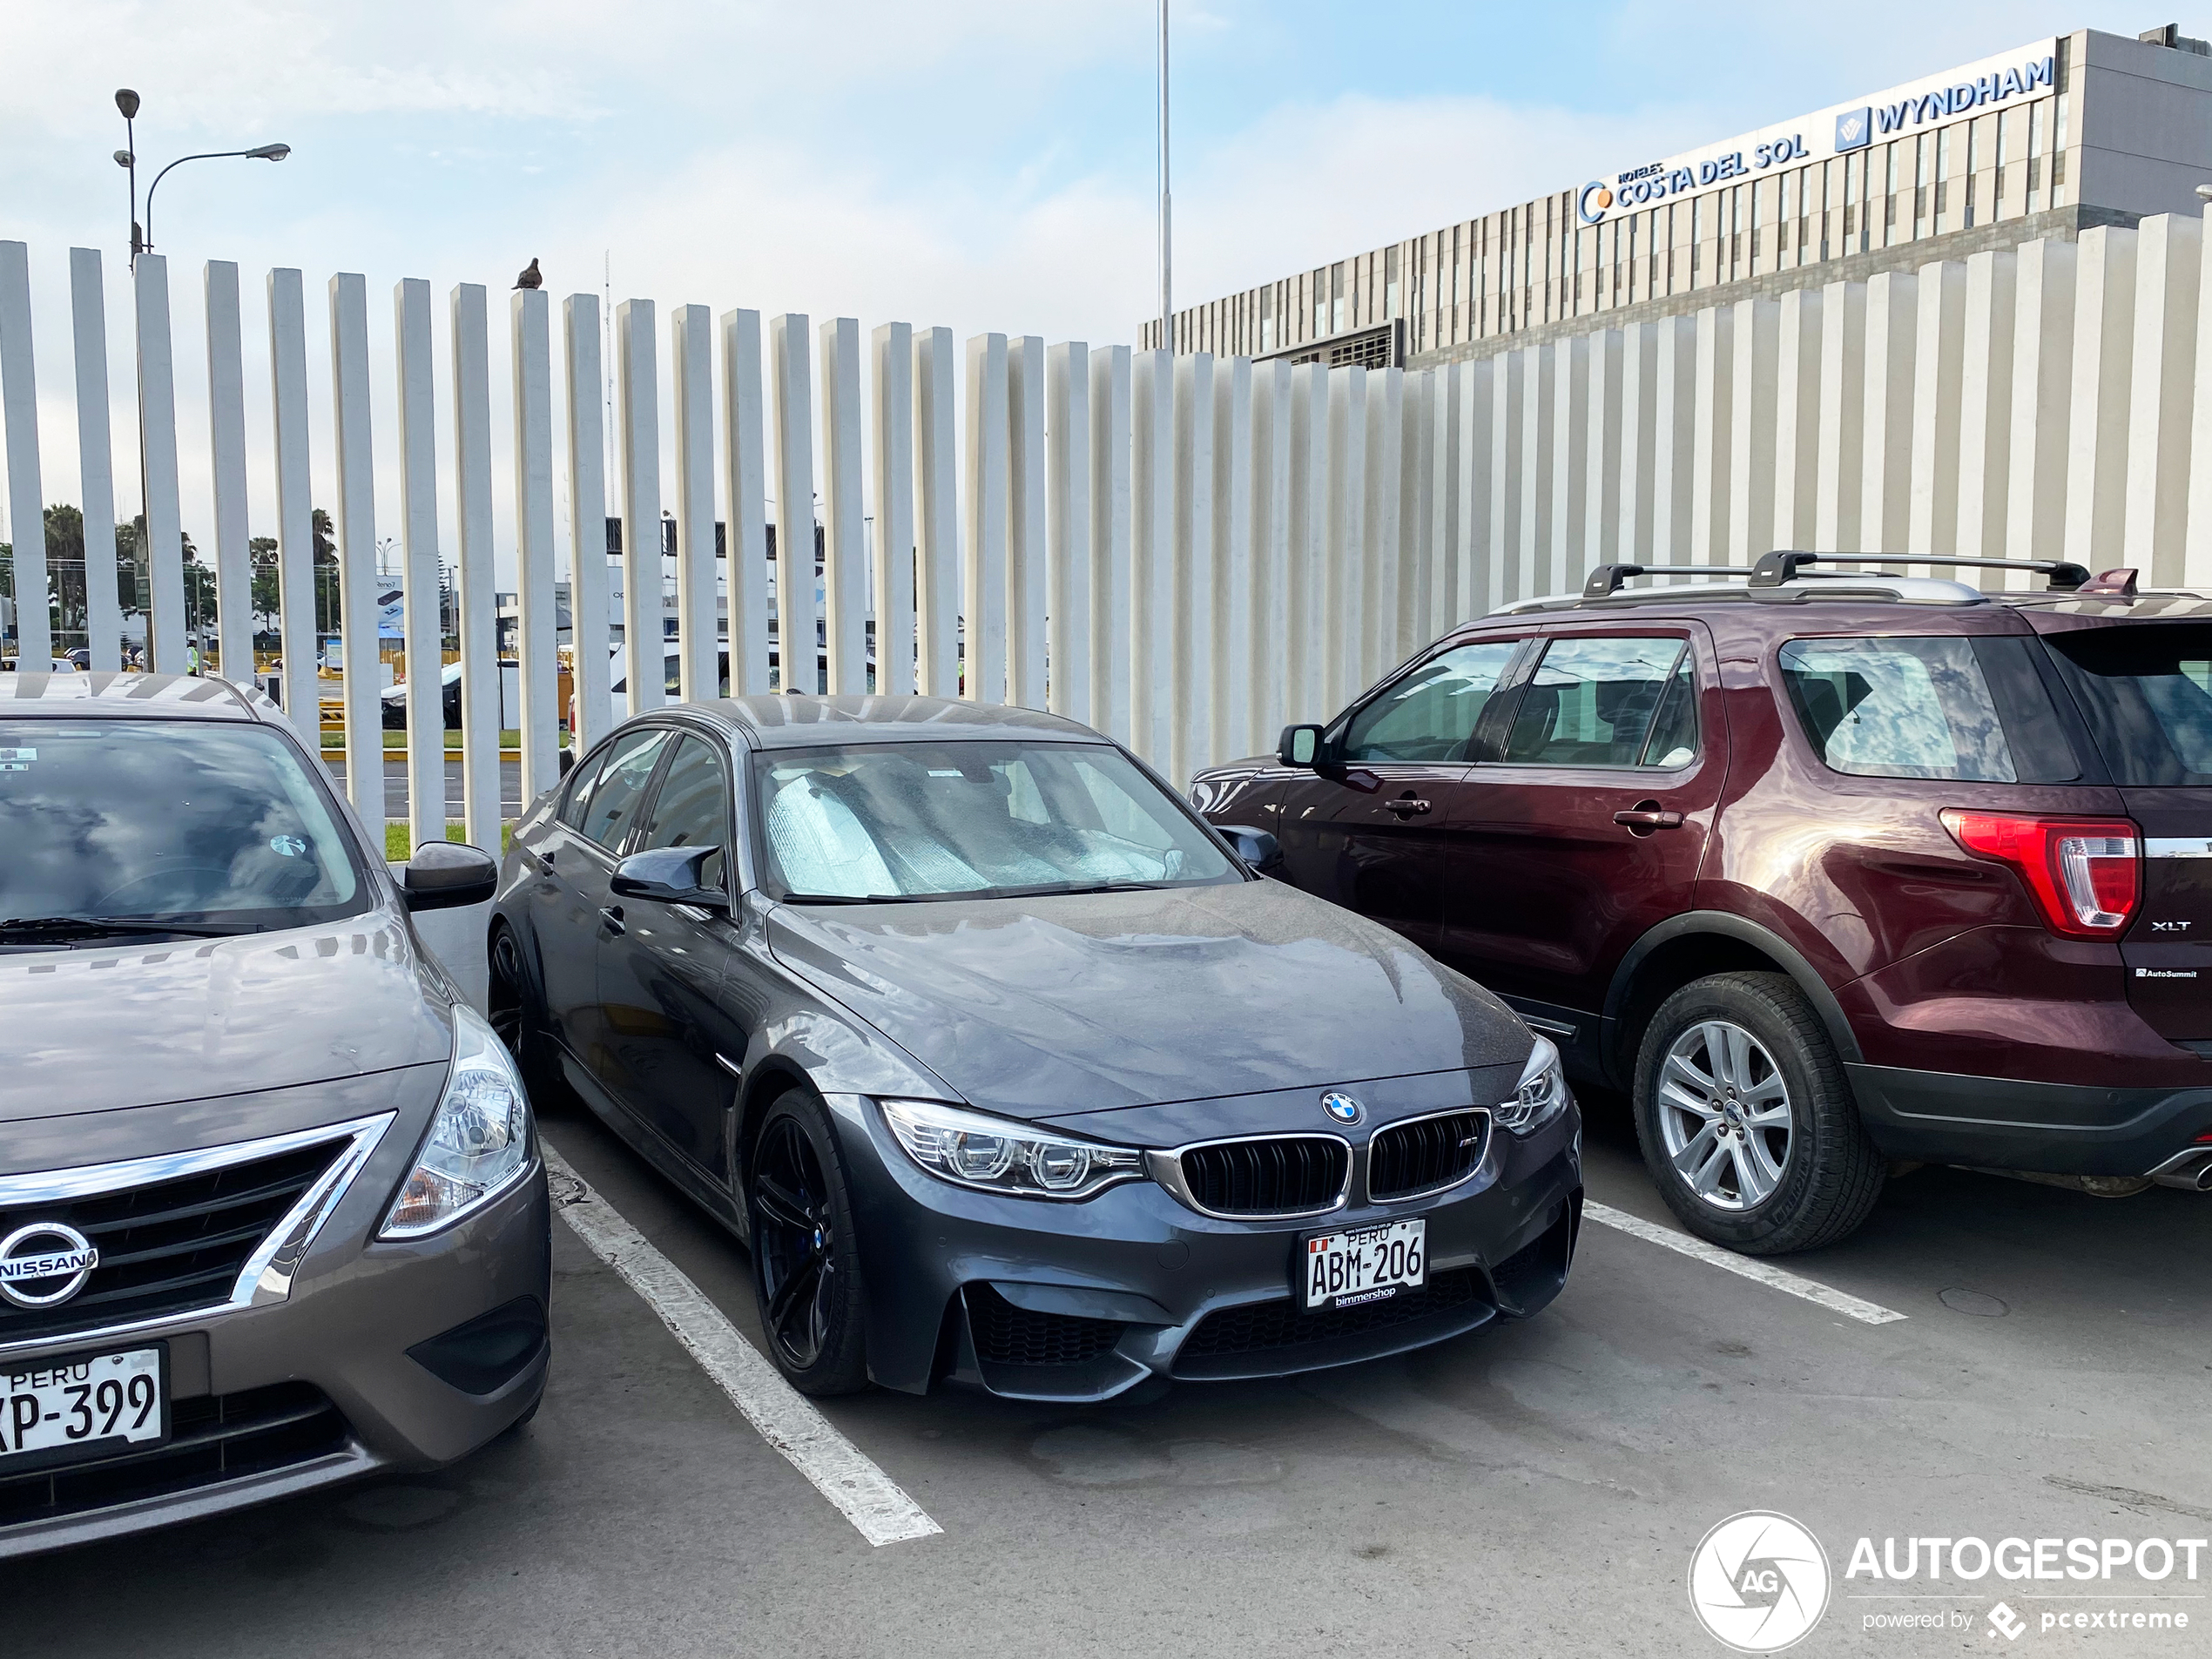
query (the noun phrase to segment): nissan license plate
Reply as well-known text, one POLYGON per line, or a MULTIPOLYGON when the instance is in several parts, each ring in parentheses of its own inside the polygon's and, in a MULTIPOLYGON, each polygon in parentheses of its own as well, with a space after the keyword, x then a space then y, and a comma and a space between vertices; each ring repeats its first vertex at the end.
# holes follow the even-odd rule
POLYGON ((1307 1237, 1303 1265, 1306 1309, 1352 1306, 1392 1298, 1401 1289, 1422 1285, 1426 1265, 1426 1220, 1416 1218, 1307 1237))
POLYGON ((98 1455, 129 1445, 161 1442, 168 1430, 163 1347, 151 1346, 128 1352, 0 1363, 0 1470, 21 1458, 31 1462, 66 1461, 71 1454, 98 1455))

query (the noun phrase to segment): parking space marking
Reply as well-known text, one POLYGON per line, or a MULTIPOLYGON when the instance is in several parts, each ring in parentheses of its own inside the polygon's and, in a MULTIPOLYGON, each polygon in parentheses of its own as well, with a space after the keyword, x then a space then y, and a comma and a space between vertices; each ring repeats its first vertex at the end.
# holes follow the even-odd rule
POLYGON ((642 1296, 679 1341, 768 1443, 798 1470, 875 1547, 942 1533, 942 1528, 890 1477, 848 1440, 753 1347, 694 1283, 587 1184, 550 1144, 540 1140, 549 1170, 556 1178, 555 1205, 584 1244, 642 1296))
POLYGON ((1868 1325, 1878 1325, 1906 1319, 1909 1316, 1791 1273, 1757 1259, 1742 1256, 1691 1236, 1592 1201, 1585 1201, 1584 1217, 1707 1264, 1809 1301, 1868 1325))

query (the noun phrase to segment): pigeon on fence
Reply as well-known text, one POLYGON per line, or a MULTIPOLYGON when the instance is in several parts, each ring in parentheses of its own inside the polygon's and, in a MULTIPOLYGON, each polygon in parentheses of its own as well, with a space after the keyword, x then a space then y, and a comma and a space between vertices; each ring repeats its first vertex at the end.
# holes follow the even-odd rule
POLYGON ((542 287, 543 279, 537 258, 534 256, 529 266, 519 273, 514 287, 519 290, 536 290, 542 287))

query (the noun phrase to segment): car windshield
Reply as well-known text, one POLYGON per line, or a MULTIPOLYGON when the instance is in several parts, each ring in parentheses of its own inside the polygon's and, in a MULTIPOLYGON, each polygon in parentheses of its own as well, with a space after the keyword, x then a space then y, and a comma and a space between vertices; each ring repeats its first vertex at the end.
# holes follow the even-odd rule
POLYGON ((1035 744, 1000 741, 921 741, 773 752, 757 757, 755 797, 768 869, 787 899, 853 901, 964 898, 1235 882, 1243 875, 1186 809, 1115 748, 1097 743, 1035 744))
POLYGON ((2073 631, 2046 636, 2116 782, 2124 786, 2212 786, 2212 624, 2158 623, 2073 631))
POLYGON ((327 797, 292 746, 279 733, 248 725, 195 720, 0 719, 0 940, 91 938, 128 930, 67 923, 174 923, 191 932, 243 932, 313 925, 367 908, 368 885, 327 797))

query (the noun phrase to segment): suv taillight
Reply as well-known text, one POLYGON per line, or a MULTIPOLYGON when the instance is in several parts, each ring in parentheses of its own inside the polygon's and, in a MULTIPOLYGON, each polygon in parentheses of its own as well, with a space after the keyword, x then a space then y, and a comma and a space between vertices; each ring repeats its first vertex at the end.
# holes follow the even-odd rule
POLYGON ((2073 938, 2110 939, 2124 932, 2138 907, 2141 894, 2140 840, 2136 826, 2129 820, 2012 816, 1947 808, 1939 814, 1946 828, 1966 852, 2009 865, 2020 873, 2053 930, 2073 938))

